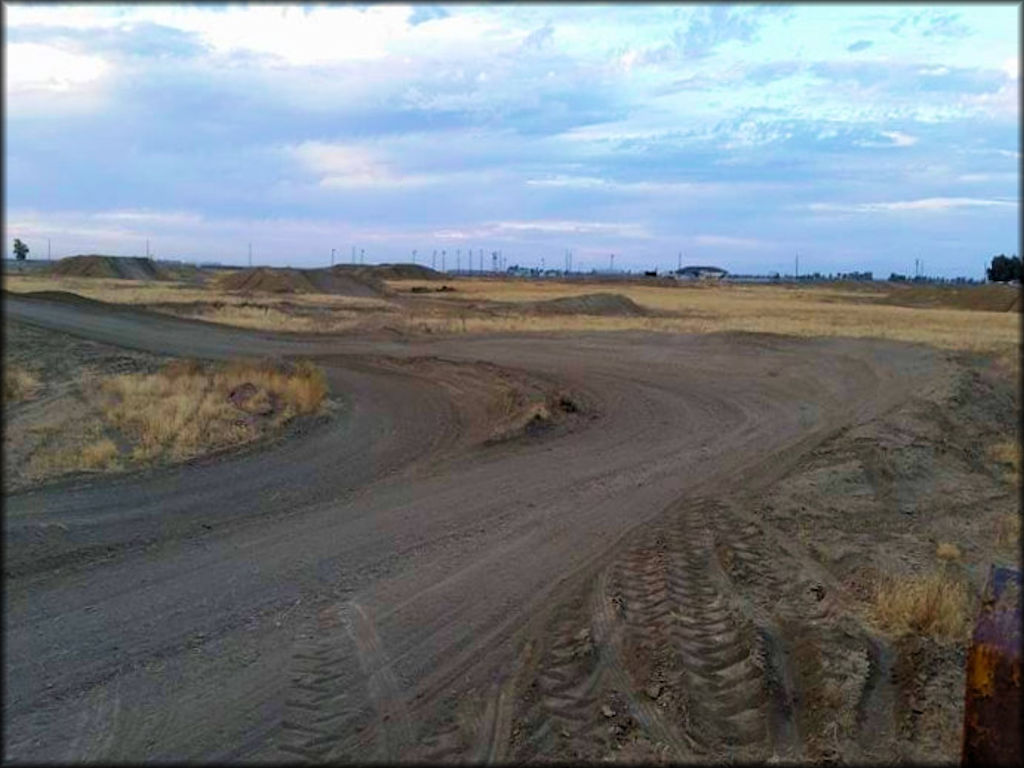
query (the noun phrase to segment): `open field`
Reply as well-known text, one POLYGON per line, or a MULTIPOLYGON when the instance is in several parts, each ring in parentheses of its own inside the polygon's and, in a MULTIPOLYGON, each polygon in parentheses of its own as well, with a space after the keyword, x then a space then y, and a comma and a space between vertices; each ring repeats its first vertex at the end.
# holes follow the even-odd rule
MULTIPOLYGON (((970 311, 942 306, 942 295, 954 298, 973 291, 1013 296, 1015 289, 1003 285, 933 289, 935 306, 908 307, 884 303, 907 291, 884 284, 877 288, 720 285, 643 286, 630 281, 611 285, 604 283, 475 279, 445 280, 453 292, 438 294, 435 281, 386 281, 395 294, 385 299, 310 293, 280 295, 224 291, 214 283, 201 289, 192 284, 6 275, 4 289, 17 292, 63 290, 106 302, 147 306, 159 311, 242 327, 311 333, 392 328, 407 334, 642 330, 675 333, 700 333, 738 331, 817 337, 879 338, 932 344, 946 349, 993 352, 1016 361, 1020 335, 1020 314, 1015 311, 970 311), (653 313, 647 316, 598 316, 579 314, 540 314, 525 307, 531 302, 589 295, 599 291, 620 294, 653 313), (414 288, 430 289, 430 294, 412 293, 414 288)), ((988 302, 1002 306, 1006 299, 988 302)))
MULTIPOLYGON (((20 382, 17 403, 4 414, 27 434, 61 382, 75 382, 77 412, 96 415, 98 430, 76 429, 78 473, 55 485, 39 480, 5 493, 8 614, 5 757, 14 760, 214 760, 637 761, 956 762, 963 711, 965 643, 990 564, 1019 564, 1019 314, 890 305, 890 288, 531 283, 478 280, 390 282, 387 296, 371 299, 304 294, 235 294, 214 286, 7 277, 5 308, 20 382), (186 461, 196 445, 231 445, 238 423, 315 410, 322 396, 340 402, 335 416, 251 450, 186 461), (106 478, 103 468, 136 455, 161 466, 106 478), (273 366, 230 367, 238 358, 275 360, 273 366), (70 286, 118 307, 73 299, 70 286), (320 311, 323 325, 289 328, 320 311)), ((5 465, 32 443, 27 437, 5 444, 5 465)))

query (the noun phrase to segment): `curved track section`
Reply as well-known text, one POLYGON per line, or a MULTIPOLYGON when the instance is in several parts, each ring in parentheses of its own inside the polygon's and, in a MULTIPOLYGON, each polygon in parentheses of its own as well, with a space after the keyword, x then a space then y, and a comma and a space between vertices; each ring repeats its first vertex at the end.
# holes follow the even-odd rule
MULTIPOLYGON (((472 337, 410 342, 292 337, 222 328, 102 304, 6 296, 4 311, 17 320, 134 348, 212 358, 266 354, 311 356, 325 367, 344 414, 306 436, 255 452, 102 482, 47 488, 6 498, 5 758, 12 760, 491 760, 590 757, 644 743, 650 755, 700 762, 718 756, 825 755, 792 703, 822 683, 816 640, 799 640, 830 607, 800 589, 814 566, 742 511, 742 496, 764 489, 828 436, 899 403, 937 363, 921 348, 852 340, 803 341, 746 335, 692 337, 640 334, 472 337), (562 387, 586 403, 585 413, 567 430, 486 446, 488 393, 499 376, 516 376, 562 387), (777 612, 755 608, 750 589, 777 593, 777 612)), ((864 683, 851 701, 872 696, 869 643, 864 639, 864 683)))

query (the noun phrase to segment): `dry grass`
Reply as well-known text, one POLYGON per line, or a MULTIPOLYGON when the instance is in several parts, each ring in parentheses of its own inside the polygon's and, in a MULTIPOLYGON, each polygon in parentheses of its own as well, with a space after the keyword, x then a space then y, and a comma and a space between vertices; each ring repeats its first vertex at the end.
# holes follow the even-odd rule
POLYGON ((873 618, 882 629, 895 635, 915 634, 945 639, 962 639, 967 632, 969 617, 969 600, 966 586, 954 577, 948 569, 942 568, 926 574, 899 578, 893 577, 885 579, 878 585, 871 608, 873 618))
POLYGON ((5 403, 14 403, 24 401, 34 396, 39 387, 39 381, 30 371, 21 366, 4 364, 3 369, 3 395, 5 403))
POLYGON ((952 543, 946 542, 940 542, 936 548, 936 557, 941 560, 953 561, 954 560, 959 560, 961 556, 961 552, 958 546, 952 543))
POLYGON ((112 466, 118 454, 117 446, 109 438, 102 438, 83 447, 79 454, 81 469, 103 469, 112 466))
POLYGON ((989 455, 991 459, 1003 465, 1005 469, 1005 477, 1011 484, 1019 487, 1021 480, 1021 459, 1022 449, 1019 443, 1009 441, 992 445, 989 449, 989 455))
POLYGON ((409 297, 403 311, 387 300, 322 294, 260 295, 257 301, 246 293, 222 291, 212 280, 207 287, 183 283, 4 275, 4 288, 13 291, 62 290, 107 302, 154 306, 161 311, 247 328, 322 333, 345 331, 357 325, 396 327, 410 332, 469 333, 498 332, 618 331, 639 330, 674 333, 703 333, 729 331, 764 332, 800 336, 870 337, 930 344, 945 349, 984 352, 1004 360, 1008 370, 1019 370, 1020 314, 944 308, 895 306, 871 301, 885 298, 889 289, 869 286, 856 290, 835 286, 786 286, 695 283, 669 287, 643 284, 479 279, 445 280, 456 292, 426 294, 429 303, 408 293, 413 286, 436 287, 436 281, 391 281, 387 284, 409 297), (514 304, 601 292, 618 292, 645 308, 673 316, 633 317, 601 317, 578 315, 538 316, 516 310, 514 304), (506 301, 511 307, 491 314, 473 309, 471 301, 506 301))
POLYGON ((297 415, 316 412, 328 393, 323 371, 307 362, 287 367, 270 363, 236 363, 214 368, 205 368, 192 361, 176 361, 155 374, 127 374, 105 380, 100 386, 103 416, 110 425, 120 430, 134 445, 133 460, 147 460, 159 457, 181 460, 201 453, 247 442, 255 438, 266 428, 279 426, 297 415), (252 393, 243 401, 234 402, 230 394, 245 385, 252 393))
MULTIPOLYGON (((424 316, 416 321, 421 325, 441 332, 530 331, 594 331, 643 330, 704 333, 722 331, 766 332, 800 336, 871 337, 925 343, 949 349, 1015 354, 1020 343, 1020 319, 1017 313, 969 311, 950 309, 915 308, 844 301, 851 292, 820 287, 810 288, 728 285, 667 287, 624 284, 618 285, 482 280, 450 281, 457 291, 443 296, 456 310, 468 300, 492 300, 517 303, 612 290, 651 310, 676 313, 677 317, 627 317, 535 316, 510 310, 505 316, 487 317, 471 314, 461 317, 424 316)), ((391 284, 400 290, 426 283, 403 281, 391 284)))
POLYGON ((167 307, 160 310, 169 314, 239 327, 280 331, 311 333, 330 333, 348 330, 356 326, 364 316, 359 313, 339 310, 308 315, 293 314, 268 304, 263 306, 238 306, 234 305, 194 307, 182 308, 167 307))
MULTIPOLYGON (((3 275, 3 289, 17 293, 40 291, 66 291, 88 298, 111 303, 137 305, 182 304, 201 303, 239 305, 254 302, 253 293, 238 291, 227 291, 217 287, 215 279, 206 286, 175 281, 141 281, 99 278, 84 278, 38 275, 3 275)), ((275 306, 288 303, 313 307, 379 309, 385 310, 391 306, 387 300, 370 297, 358 297, 330 294, 259 294, 258 300, 260 304, 275 306)))

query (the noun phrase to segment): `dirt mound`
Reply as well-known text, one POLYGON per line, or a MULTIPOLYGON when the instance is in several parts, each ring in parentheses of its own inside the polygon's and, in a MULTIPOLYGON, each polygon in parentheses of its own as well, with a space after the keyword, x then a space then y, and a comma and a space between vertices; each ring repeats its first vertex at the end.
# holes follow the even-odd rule
POLYGON ((1021 312, 1021 286, 1017 284, 990 284, 959 286, 937 285, 902 285, 894 284, 891 292, 881 303, 910 307, 963 309, 976 311, 1021 312))
POLYGON ((54 266, 52 273, 65 276, 141 280, 165 280, 170 278, 152 259, 140 257, 120 257, 94 254, 73 256, 62 259, 54 266))
POLYGON ((428 267, 415 264, 405 263, 390 264, 386 263, 377 265, 358 265, 344 264, 336 265, 331 269, 353 275, 361 279, 378 281, 385 280, 439 280, 446 277, 441 273, 428 267))
POLYGON ((577 296, 528 303, 524 308, 530 313, 545 315, 569 315, 574 314, 612 316, 642 316, 648 314, 646 310, 627 297, 617 293, 594 293, 577 296))
POLYGON ((431 268, 416 264, 400 263, 396 264, 382 264, 361 268, 369 271, 368 275, 380 280, 439 280, 444 278, 443 274, 431 268))
POLYGON ((277 293, 324 293, 354 296, 379 296, 383 291, 383 286, 377 281, 346 272, 335 267, 328 269, 303 270, 288 268, 260 268, 246 269, 223 276, 219 281, 220 287, 230 290, 277 293))

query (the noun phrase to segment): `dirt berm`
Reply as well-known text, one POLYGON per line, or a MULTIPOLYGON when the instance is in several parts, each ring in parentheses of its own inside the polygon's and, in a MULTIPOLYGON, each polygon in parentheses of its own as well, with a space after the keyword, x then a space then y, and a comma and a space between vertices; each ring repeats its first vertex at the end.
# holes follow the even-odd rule
POLYGON ((572 315, 576 314, 608 316, 642 316, 648 314, 647 310, 621 294, 611 293, 594 293, 576 296, 527 303, 521 307, 529 313, 543 315, 572 315))
POLYGON ((322 293, 370 297, 382 295, 386 290, 381 282, 368 276, 356 275, 339 267, 307 270, 295 269, 256 268, 243 270, 226 275, 220 279, 219 284, 223 289, 279 293, 322 293))
POLYGON ((417 264, 401 263, 392 264, 387 263, 376 265, 337 265, 333 269, 346 272, 362 279, 381 280, 439 280, 444 278, 443 274, 431 268, 417 264))
POLYGON ((54 274, 66 276, 140 280, 166 280, 171 278, 151 259, 140 257, 122 257, 93 254, 68 257, 60 260, 53 268, 54 274))

